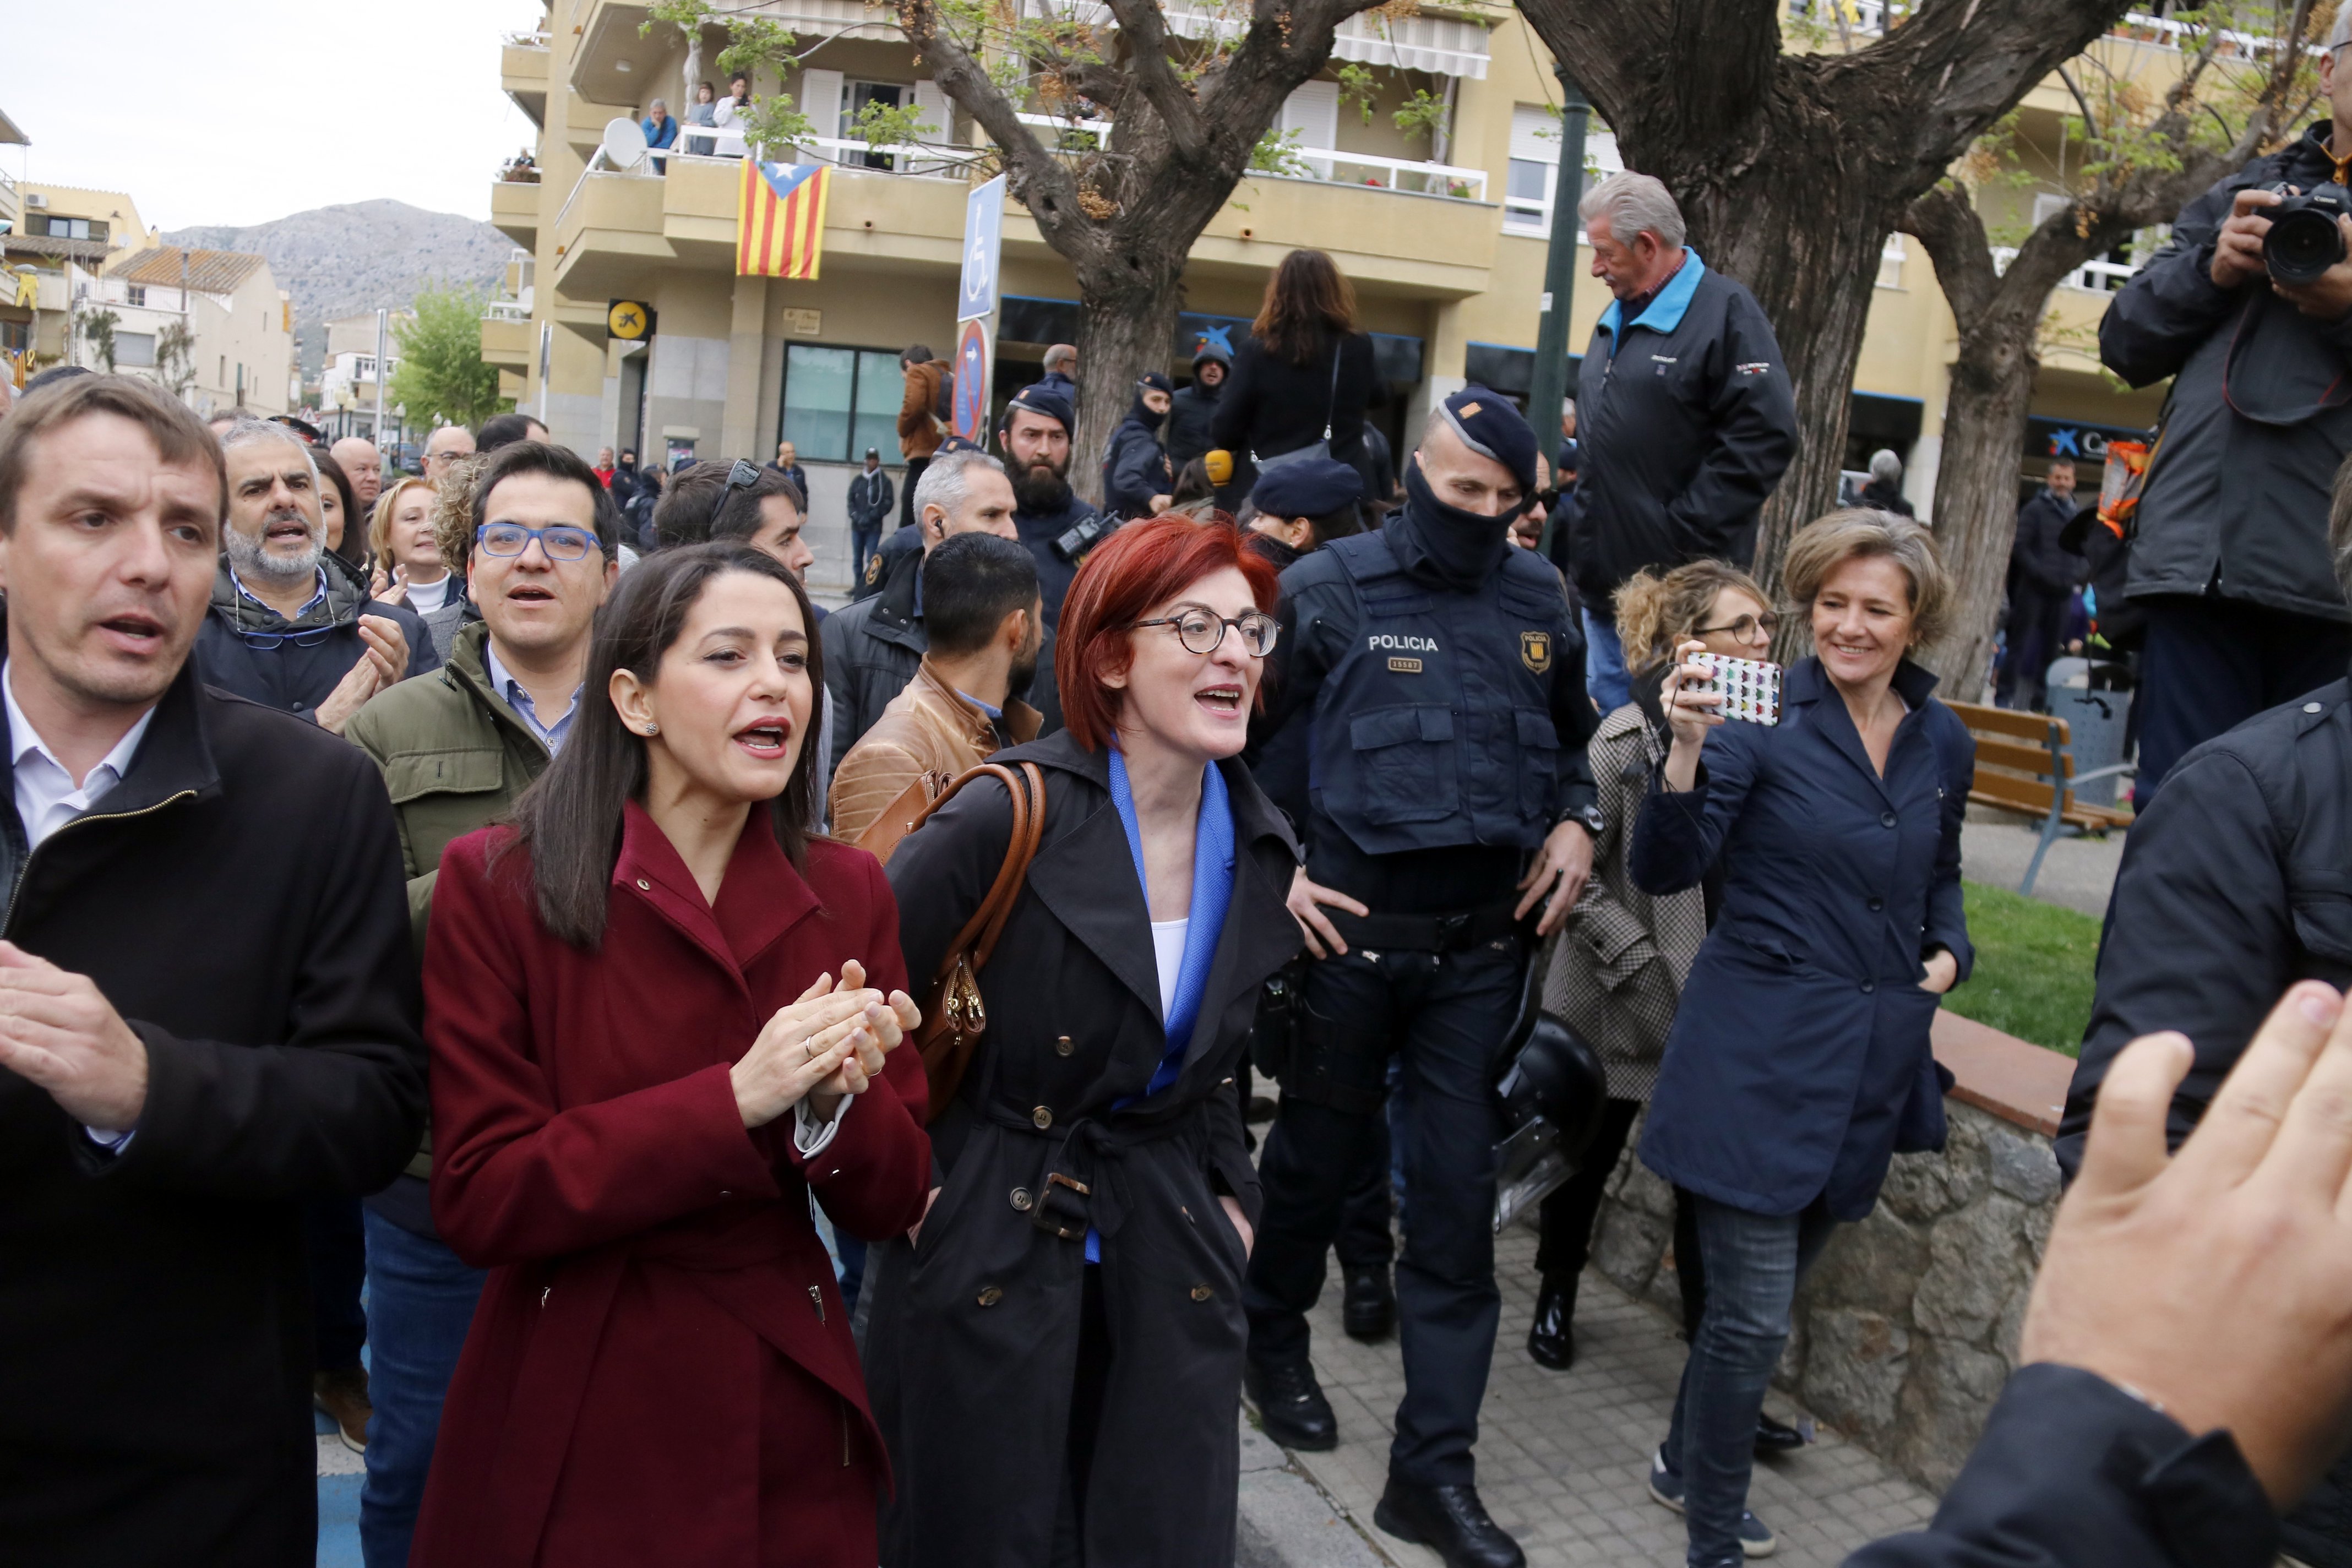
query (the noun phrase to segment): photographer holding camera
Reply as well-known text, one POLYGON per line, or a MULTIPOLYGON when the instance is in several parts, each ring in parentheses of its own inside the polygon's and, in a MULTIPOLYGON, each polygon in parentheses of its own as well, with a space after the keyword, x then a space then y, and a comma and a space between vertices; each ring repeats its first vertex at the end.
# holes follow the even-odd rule
POLYGON ((2352 6, 2344 7, 2329 30, 2318 73, 2333 113, 2290 146, 2252 163, 2187 205, 2168 242, 2115 297, 2099 328, 2102 363, 2135 386, 2173 376, 2136 521, 2126 590, 2148 614, 2140 693, 2140 805, 2184 752, 2249 718, 2341 676, 2352 653, 2352 617, 2331 568, 2326 540, 2330 483, 2352 443, 2352 281, 2345 169, 2352 161, 2352 6))

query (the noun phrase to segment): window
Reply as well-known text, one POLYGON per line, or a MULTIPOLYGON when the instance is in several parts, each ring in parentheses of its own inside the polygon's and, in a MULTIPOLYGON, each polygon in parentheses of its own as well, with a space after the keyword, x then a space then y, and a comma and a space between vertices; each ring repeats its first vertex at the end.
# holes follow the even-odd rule
POLYGON ((904 395, 904 380, 896 352, 794 344, 787 345, 781 439, 793 442, 803 460, 849 461, 861 458, 866 446, 877 447, 887 457, 896 455, 897 418, 904 395))
MULTIPOLYGON (((1507 231, 1531 234, 1549 232, 1556 178, 1561 149, 1561 124, 1559 110, 1548 105, 1515 105, 1505 190, 1504 224, 1507 231)), ((1580 197, 1601 180, 1623 169, 1615 137, 1596 121, 1589 121, 1584 148, 1587 167, 1579 190, 1580 197)))
POLYGON ((75 217, 37 214, 28 218, 28 233, 60 238, 103 241, 107 237, 108 226, 105 222, 75 217))
POLYGON ((142 285, 127 285, 126 289, 126 302, 131 306, 143 308, 146 304, 146 288, 142 285))
MULTIPOLYGON (((901 106, 904 89, 900 85, 858 80, 847 82, 847 100, 841 115, 838 135, 845 139, 856 139, 857 117, 869 103, 885 109, 896 109, 901 106)), ((844 161, 877 169, 889 169, 893 161, 888 156, 870 153, 848 155, 844 161)))

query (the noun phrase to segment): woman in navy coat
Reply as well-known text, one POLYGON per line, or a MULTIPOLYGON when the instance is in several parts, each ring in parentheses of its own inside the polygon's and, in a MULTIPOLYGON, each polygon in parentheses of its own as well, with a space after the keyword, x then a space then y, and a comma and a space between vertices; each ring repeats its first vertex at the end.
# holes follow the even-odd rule
POLYGON ((1793 539, 1783 576, 1787 600, 1809 613, 1816 654, 1787 670, 1778 726, 1724 721, 1719 697, 1689 689, 1706 672, 1689 663, 1664 688, 1675 741, 1635 825, 1629 867, 1635 884, 1658 896, 1690 888, 1720 858, 1724 879, 1720 917, 1696 956, 1668 1043, 1639 1152, 1646 1165, 1695 1195, 1707 1294, 1667 1443, 1652 1460, 1653 1496, 1687 1513, 1693 1568, 1728 1568, 1772 1539, 1744 1506, 1761 1397, 1786 1341, 1795 1288, 1835 1226, 1869 1214, 1895 1150, 1940 1145, 1943 1113, 1928 1035, 1940 994, 1967 975, 1971 960, 1961 900, 1959 837, 1974 751, 1962 721, 1930 696, 1936 679, 1906 657, 1938 632, 1949 585, 1927 529, 1895 514, 1849 510, 1816 521, 1793 539))

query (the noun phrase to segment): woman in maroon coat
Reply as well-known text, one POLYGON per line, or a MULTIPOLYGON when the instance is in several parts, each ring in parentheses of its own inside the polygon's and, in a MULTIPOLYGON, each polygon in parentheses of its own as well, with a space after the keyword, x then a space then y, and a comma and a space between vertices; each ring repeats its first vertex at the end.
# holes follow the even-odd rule
POLYGON ((505 825, 457 840, 442 860, 425 961, 436 1155, 432 1191, 436 1225, 462 1258, 492 1270, 448 1395, 413 1561, 469 1567, 677 1563, 872 1568, 885 1459, 828 1257, 809 1218, 812 1193, 841 1229, 876 1241, 919 1220, 929 1179, 924 1079, 914 1051, 895 1049, 918 1016, 905 994, 893 896, 870 855, 808 836, 818 654, 801 584, 763 553, 719 543, 666 552, 631 572, 601 617, 573 734, 505 825))

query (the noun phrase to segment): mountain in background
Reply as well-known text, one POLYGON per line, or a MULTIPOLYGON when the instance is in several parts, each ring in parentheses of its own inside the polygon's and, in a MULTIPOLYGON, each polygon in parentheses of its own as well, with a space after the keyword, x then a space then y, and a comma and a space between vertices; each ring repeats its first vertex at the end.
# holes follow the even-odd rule
POLYGON ((163 233, 164 244, 261 254, 267 258, 277 284, 291 293, 304 378, 316 378, 322 365, 326 321, 383 308, 405 308, 419 289, 431 285, 466 284, 493 288, 501 280, 513 242, 487 223, 425 210, 395 200, 381 199, 302 211, 268 223, 247 226, 200 226, 163 233))

